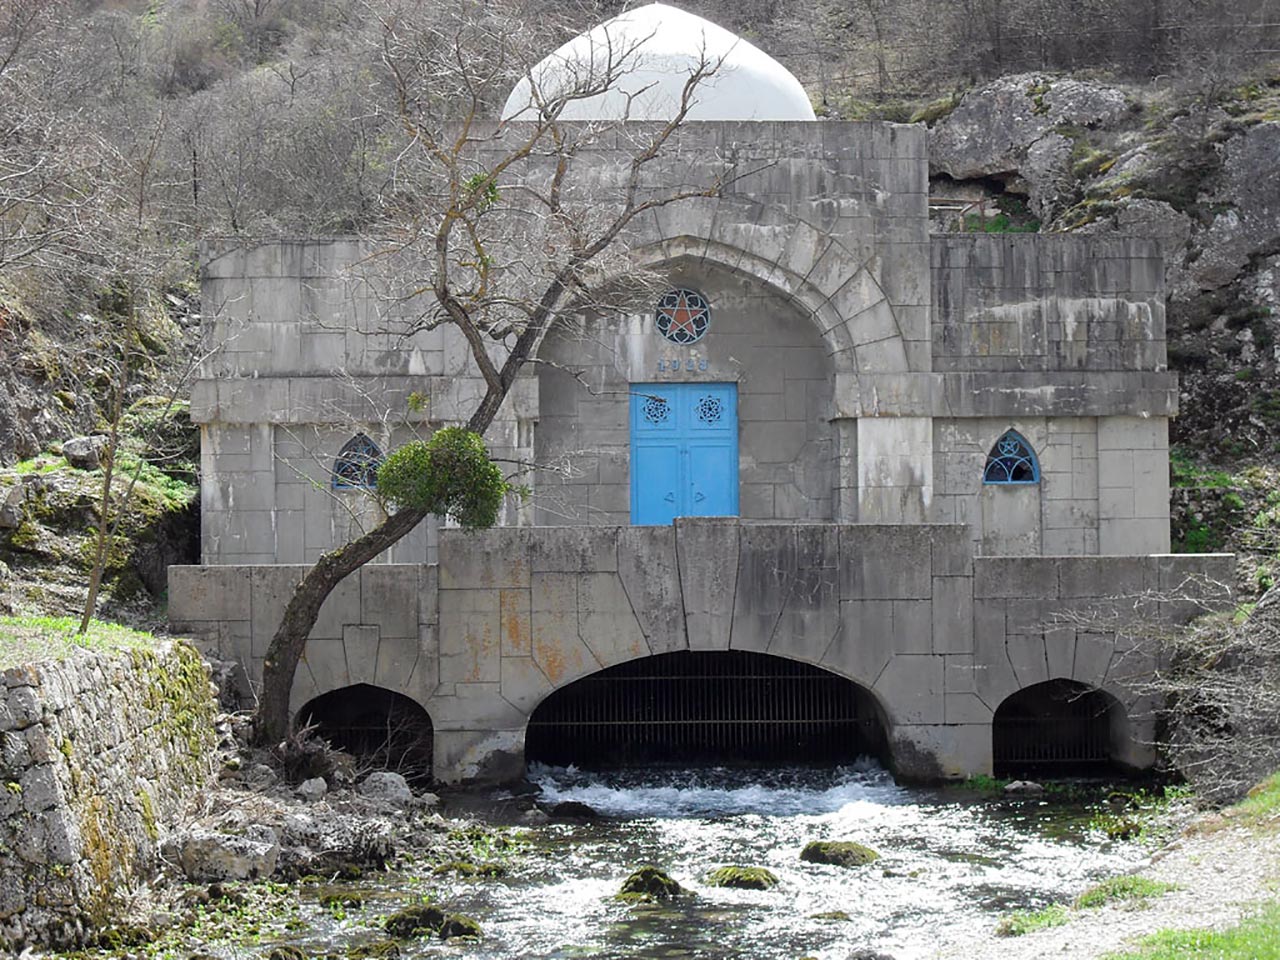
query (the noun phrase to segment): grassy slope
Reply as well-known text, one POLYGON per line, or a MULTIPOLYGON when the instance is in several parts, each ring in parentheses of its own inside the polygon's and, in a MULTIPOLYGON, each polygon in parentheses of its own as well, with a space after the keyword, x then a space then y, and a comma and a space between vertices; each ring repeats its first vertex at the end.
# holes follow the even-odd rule
POLYGON ((82 636, 76 633, 79 623, 71 618, 31 617, 0 617, 0 669, 42 661, 64 659, 81 650, 104 651, 154 647, 158 641, 150 634, 114 624, 92 620, 88 632, 82 636))

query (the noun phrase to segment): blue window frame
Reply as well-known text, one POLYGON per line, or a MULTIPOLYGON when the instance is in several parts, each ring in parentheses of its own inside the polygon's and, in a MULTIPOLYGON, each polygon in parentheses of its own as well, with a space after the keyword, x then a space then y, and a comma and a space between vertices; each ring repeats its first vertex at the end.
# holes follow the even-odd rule
POLYGON ((1029 443, 1014 430, 1009 430, 998 439, 988 455, 984 471, 983 482, 989 484, 1034 484, 1040 481, 1040 473, 1038 463, 1034 452, 1029 443))
POLYGON ((334 489, 372 489, 376 487, 377 472, 383 458, 382 452, 375 442, 364 433, 359 433, 344 444, 335 462, 332 473, 332 485, 334 489))

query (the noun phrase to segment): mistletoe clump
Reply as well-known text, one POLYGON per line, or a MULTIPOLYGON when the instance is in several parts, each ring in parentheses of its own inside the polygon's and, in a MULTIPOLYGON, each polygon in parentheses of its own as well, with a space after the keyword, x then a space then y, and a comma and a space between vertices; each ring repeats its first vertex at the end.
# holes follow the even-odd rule
POLYGON ((395 506, 450 517, 466 529, 486 528, 495 525, 503 499, 510 487, 497 466, 490 460, 483 439, 477 434, 460 427, 447 427, 439 430, 427 441, 413 441, 394 451, 378 469, 377 488, 380 495, 395 506))

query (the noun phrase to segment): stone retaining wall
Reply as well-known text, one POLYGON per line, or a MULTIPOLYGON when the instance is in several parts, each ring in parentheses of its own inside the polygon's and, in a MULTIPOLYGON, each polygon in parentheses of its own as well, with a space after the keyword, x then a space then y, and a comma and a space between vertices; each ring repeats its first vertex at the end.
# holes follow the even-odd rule
POLYGON ((154 648, 107 653, 80 652, 66 660, 16 667, 0 675, 0 953, 33 944, 70 945, 86 941, 152 873, 161 832, 179 817, 194 793, 213 772, 215 705, 206 667, 197 652, 186 644, 168 644, 154 648))

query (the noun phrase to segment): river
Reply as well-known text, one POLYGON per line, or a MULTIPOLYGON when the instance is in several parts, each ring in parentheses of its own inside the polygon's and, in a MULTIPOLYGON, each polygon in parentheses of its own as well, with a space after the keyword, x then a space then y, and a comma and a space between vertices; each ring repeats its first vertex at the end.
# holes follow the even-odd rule
MULTIPOLYGON (((723 958, 843 960, 862 949, 904 960, 929 957, 941 946, 987 933, 1009 909, 1037 907, 1069 898, 1095 879, 1125 871, 1144 857, 1144 847, 1132 841, 1111 841, 1089 827, 1090 812, 1081 804, 1042 798, 1007 800, 949 790, 898 787, 884 770, 870 763, 835 769, 732 770, 710 769, 604 775, 536 766, 530 774, 548 804, 572 799, 588 804, 602 815, 599 820, 547 823, 530 829, 500 878, 429 877, 429 864, 370 881, 366 908, 335 920, 316 907, 304 910, 308 950, 343 948, 377 937, 368 917, 403 906, 407 894, 429 893, 435 903, 479 919, 486 933, 481 944, 448 944, 427 940, 401 945, 404 957, 457 956, 480 958, 723 958), (662 905, 628 905, 612 898, 629 871, 642 864, 658 864, 693 894, 662 905), (879 850, 882 858, 867 866, 847 869, 801 862, 798 854, 806 842, 820 839, 855 840, 879 850), (703 882, 708 871, 729 864, 767 867, 781 882, 765 891, 713 888, 703 882)), ((503 796, 497 793, 473 801, 502 809, 503 796)), ((478 848, 477 861, 495 852, 478 848)))

